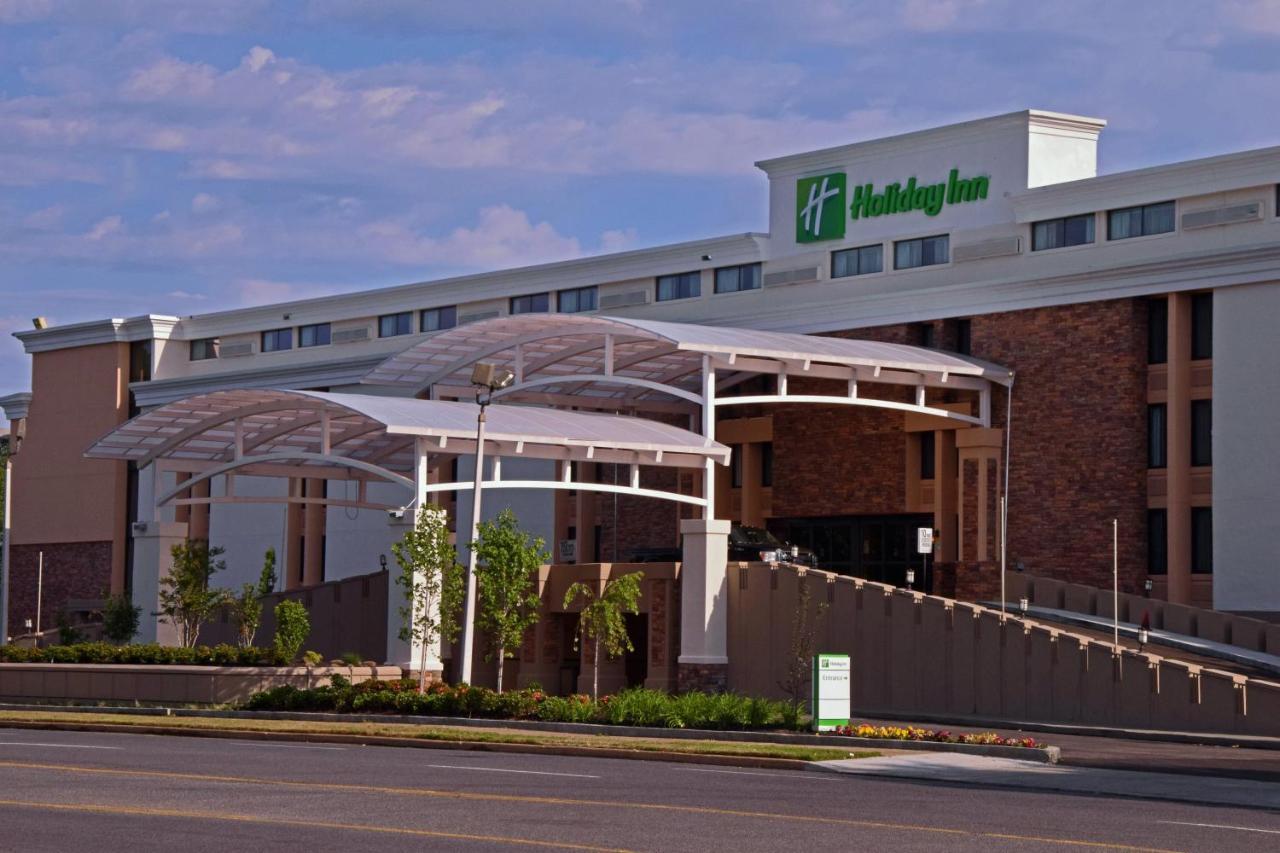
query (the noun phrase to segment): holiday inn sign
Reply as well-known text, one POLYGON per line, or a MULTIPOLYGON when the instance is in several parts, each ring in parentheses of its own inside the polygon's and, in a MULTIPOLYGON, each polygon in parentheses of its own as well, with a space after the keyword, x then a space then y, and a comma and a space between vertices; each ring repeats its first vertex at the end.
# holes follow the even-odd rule
MULTIPOLYGON (((883 215, 921 211, 930 216, 936 216, 945 205, 976 201, 988 198, 989 176, 961 178, 958 169, 951 169, 946 182, 930 184, 921 183, 913 176, 904 182, 893 182, 877 192, 873 183, 856 185, 848 199, 848 219, 872 218, 883 215)), ((845 234, 847 177, 843 172, 798 179, 797 186, 796 242, 804 243, 843 238, 845 234)))

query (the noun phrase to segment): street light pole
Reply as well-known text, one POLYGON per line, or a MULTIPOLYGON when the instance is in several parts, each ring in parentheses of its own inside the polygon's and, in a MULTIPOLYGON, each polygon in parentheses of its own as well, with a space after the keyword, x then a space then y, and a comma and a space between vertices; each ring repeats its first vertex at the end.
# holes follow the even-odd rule
POLYGON ((491 399, 478 391, 477 399, 480 409, 477 420, 477 428, 470 539, 468 547, 468 562, 464 578, 465 594, 462 618, 460 645, 461 662, 459 672, 460 681, 467 684, 471 682, 474 639, 474 623, 476 599, 476 578, 477 556, 475 548, 478 532, 481 511, 484 456, 484 439, 486 420, 486 408, 491 399))

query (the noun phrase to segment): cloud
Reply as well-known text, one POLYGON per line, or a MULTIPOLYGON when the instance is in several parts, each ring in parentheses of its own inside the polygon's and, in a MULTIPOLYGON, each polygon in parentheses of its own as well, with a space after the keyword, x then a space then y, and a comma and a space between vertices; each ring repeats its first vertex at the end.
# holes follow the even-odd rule
POLYGON ((189 292, 185 290, 178 289, 178 290, 169 291, 166 295, 170 298, 182 300, 204 301, 209 297, 205 294, 189 292))
POLYGON ((216 196, 202 192, 197 194, 192 198, 191 207, 192 213, 208 213, 217 210, 220 206, 220 201, 216 196))
POLYGON ((122 232, 125 228, 121 215, 113 215, 102 219, 93 225, 86 235, 87 239, 93 241, 99 241, 109 236, 122 232))

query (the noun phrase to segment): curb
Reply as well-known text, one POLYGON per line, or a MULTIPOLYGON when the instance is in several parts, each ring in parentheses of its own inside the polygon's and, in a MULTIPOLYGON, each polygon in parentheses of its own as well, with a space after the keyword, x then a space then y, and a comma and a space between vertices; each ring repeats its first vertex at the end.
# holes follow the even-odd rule
POLYGON ((242 730, 191 729, 154 725, 3 720, 0 726, 6 728, 212 738, 217 739, 345 744, 349 745, 566 756, 572 757, 605 758, 673 763, 707 764, 756 769, 811 771, 814 762, 800 759, 634 750, 604 747, 587 747, 441 740, 333 733, 269 732, 242 730))
POLYGON ((75 706, 37 706, 0 704, 0 710, 25 711, 70 711, 88 713, 123 713, 150 716, 202 717, 232 719, 430 725, 463 728, 499 728, 522 731, 680 740, 695 740, 801 746, 818 746, 852 750, 861 749, 949 752, 978 756, 1006 758, 1050 764, 1061 761, 1061 749, 1054 746, 1035 748, 978 744, 967 744, 768 732, 745 732, 689 729, 672 729, 581 723, 561 723, 519 720, 499 720, 429 716, 293 712, 225 711, 178 708, 122 708, 75 706))

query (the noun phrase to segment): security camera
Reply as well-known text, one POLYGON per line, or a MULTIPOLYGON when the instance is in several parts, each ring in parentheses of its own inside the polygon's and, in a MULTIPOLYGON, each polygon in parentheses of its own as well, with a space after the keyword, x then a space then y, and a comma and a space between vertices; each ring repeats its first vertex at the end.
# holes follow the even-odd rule
POLYGON ((400 520, 404 518, 405 512, 405 508, 394 508, 387 510, 387 513, 389 520, 400 520))

